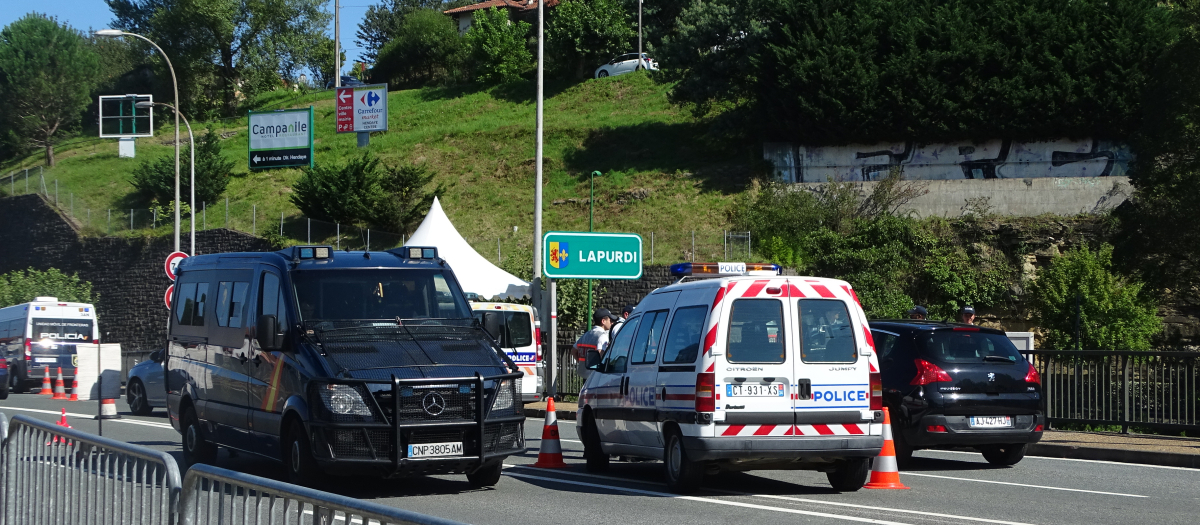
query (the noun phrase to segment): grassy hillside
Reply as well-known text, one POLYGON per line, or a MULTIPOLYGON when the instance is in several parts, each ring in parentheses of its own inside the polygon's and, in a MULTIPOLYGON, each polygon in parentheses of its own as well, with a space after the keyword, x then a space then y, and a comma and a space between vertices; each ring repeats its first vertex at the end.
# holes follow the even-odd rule
MULTIPOLYGON (((655 83, 642 73, 626 76, 548 87, 546 104, 544 212, 544 230, 586 230, 588 226, 588 174, 595 169, 604 174, 596 179, 596 230, 635 232, 648 236, 655 231, 658 260, 680 260, 690 245, 690 230, 697 230, 697 243, 719 251, 730 197, 742 188, 759 149, 711 142, 703 135, 708 125, 667 101, 668 86, 655 83)), ((533 214, 535 109, 532 83, 522 82, 486 89, 471 86, 390 92, 390 131, 372 136, 370 148, 388 163, 426 163, 448 189, 442 205, 461 233, 485 255, 494 260, 498 237, 506 251, 531 244, 533 214)), ((129 233, 129 209, 137 209, 135 225, 149 224, 148 203, 135 194, 129 181, 133 167, 147 159, 172 154, 173 130, 166 126, 152 139, 137 139, 137 159, 118 159, 116 140, 82 136, 57 147, 58 165, 44 173, 51 197, 56 179, 61 208, 72 209, 92 234, 146 235, 145 229, 129 233), (111 227, 106 216, 113 209, 111 227)), ((246 165, 247 135, 245 118, 192 124, 197 129, 211 126, 222 135, 225 154, 238 162, 228 188, 230 227, 251 231, 253 208, 259 231, 278 226, 280 214, 287 216, 287 236, 304 241, 308 227, 287 197, 301 170, 281 169, 250 172, 246 165)), ((257 101, 262 108, 315 107, 315 162, 341 161, 359 153, 354 134, 334 134, 333 91, 305 95, 277 92, 257 101)), ((225 202, 209 203, 207 226, 224 226, 225 202)), ((0 166, 3 174, 41 163, 41 155, 0 166)), ((170 233, 161 218, 155 234, 170 233)), ((23 181, 18 174, 16 192, 23 192, 23 181)), ((314 241, 327 231, 321 228, 313 234, 314 241)), ((186 177, 188 159, 180 159, 186 177)), ((29 188, 40 185, 35 174, 29 188)))

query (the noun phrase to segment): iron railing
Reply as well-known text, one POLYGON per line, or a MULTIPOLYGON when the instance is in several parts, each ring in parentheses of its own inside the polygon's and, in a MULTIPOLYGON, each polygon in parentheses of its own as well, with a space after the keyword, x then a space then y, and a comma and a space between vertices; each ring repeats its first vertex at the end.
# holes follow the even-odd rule
POLYGON ((1200 432, 1200 352, 1156 351, 1073 351, 1031 350, 1022 352, 1041 374, 1046 416, 1051 425, 1067 423, 1118 426, 1126 433, 1131 425, 1158 430, 1200 432))
POLYGON ((573 343, 569 344, 559 344, 557 348, 557 354, 556 358, 557 372, 555 375, 555 381, 556 393, 559 395, 577 395, 584 383, 584 378, 578 373, 577 362, 573 352, 573 343))

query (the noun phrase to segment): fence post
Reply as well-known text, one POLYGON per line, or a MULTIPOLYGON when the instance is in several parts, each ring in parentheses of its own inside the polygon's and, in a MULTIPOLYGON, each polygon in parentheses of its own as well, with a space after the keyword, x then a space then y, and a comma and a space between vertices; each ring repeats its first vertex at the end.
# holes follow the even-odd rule
POLYGON ((652 265, 654 263, 655 241, 655 232, 651 231, 651 261, 652 265))
POLYGON ((206 209, 207 207, 206 202, 202 201, 202 229, 205 230, 207 229, 206 214, 206 209))
POLYGON ((256 222, 256 204, 252 204, 252 229, 251 233, 254 235, 257 235, 256 222))
POLYGON ((311 245, 311 218, 307 218, 307 243, 311 245))
POLYGON ((111 235, 111 209, 107 209, 107 210, 106 233, 110 235, 111 235))
POLYGON ((370 243, 370 229, 368 228, 366 234, 367 232, 366 239, 366 251, 369 251, 370 243))
POLYGON ((497 264, 502 264, 501 251, 501 239, 497 237, 497 257, 498 261, 497 264))
POLYGON ((1130 356, 1122 356, 1123 366, 1123 376, 1122 380, 1123 398, 1122 431, 1123 435, 1128 433, 1128 423, 1130 419, 1130 356))
POLYGON ((747 260, 751 260, 751 232, 747 230, 746 240, 747 238, 747 245, 746 243, 747 251, 747 260))
POLYGON ((728 231, 724 230, 723 229, 724 256, 725 260, 730 260, 729 255, 728 235, 728 231))
POLYGON ((336 249, 340 249, 340 223, 335 223, 336 227, 336 249))
POLYGON ((280 227, 279 229, 281 237, 283 234, 284 216, 284 212, 281 212, 280 223, 280 227))
POLYGON ((691 251, 689 261, 693 262, 696 260, 695 251, 695 232, 693 229, 691 232, 691 251))

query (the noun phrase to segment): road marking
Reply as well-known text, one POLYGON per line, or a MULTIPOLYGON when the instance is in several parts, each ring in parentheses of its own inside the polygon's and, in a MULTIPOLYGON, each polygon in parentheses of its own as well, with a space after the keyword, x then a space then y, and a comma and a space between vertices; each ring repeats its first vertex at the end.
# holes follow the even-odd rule
MULTIPOLYGON (((132 419, 123 419, 113 419, 105 420, 106 422, 130 424, 169 429, 173 430, 173 427, 169 424, 132 419)), ((6 406, 2 410, 15 410, 36 413, 55 415, 60 416, 62 412, 58 411, 35 409, 6 406)), ((66 412, 66 416, 87 419, 92 419, 95 415, 66 412)))
POLYGON ((584 482, 550 477, 536 476, 528 474, 504 472, 504 474, 512 477, 523 478, 582 486, 592 488, 598 488, 621 492, 707 503, 801 515, 883 525, 913 525, 907 523, 812 511, 781 507, 777 507, 725 500, 694 496, 684 496, 675 494, 584 482))
MULTIPOLYGON (((997 524, 1002 525, 1032 525, 1028 523, 997 520, 957 515, 942 514, 925 511, 906 510, 889 507, 882 507, 793 497, 763 494, 757 494, 706 488, 706 490, 740 496, 774 499, 812 504, 836 506, 869 510, 903 513, 924 516, 930 516, 997 524)), ((561 471, 560 474, 597 478, 625 482, 636 481, 637 483, 664 486, 664 483, 651 481, 635 480, 613 476, 565 471, 561 471)), ((504 465, 511 468, 536 469, 525 465, 504 465)))
POLYGON ((1149 496, 1099 491, 1058 487, 1007 482, 955 477, 909 472, 905 471, 902 475, 907 476, 912 476, 936 478, 961 481, 967 481, 996 484, 1043 489, 1078 492, 1140 498, 1146 498, 1149 496))
MULTIPOLYGON (((1200 470, 1196 468, 1159 465, 1131 463, 1102 460, 1096 460, 1073 458, 1062 458, 1046 456, 1041 456, 1025 455, 1026 460, 1027 459, 1081 462, 1134 467, 1155 468, 1159 469, 1178 470, 1196 472, 1200 470)), ((935 453, 958 454, 979 455, 979 452, 952 451, 950 450, 923 450, 918 453, 935 453)))

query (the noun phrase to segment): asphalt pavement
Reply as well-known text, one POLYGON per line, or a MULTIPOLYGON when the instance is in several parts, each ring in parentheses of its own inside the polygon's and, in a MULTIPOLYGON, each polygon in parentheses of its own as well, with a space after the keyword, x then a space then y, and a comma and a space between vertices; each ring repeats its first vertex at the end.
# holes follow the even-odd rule
MULTIPOLYGON (((758 471, 706 477, 705 489, 692 496, 670 494, 662 481, 662 465, 658 462, 614 462, 605 475, 588 474, 583 468, 582 451, 572 420, 559 423, 567 469, 550 470, 534 468, 544 420, 530 418, 525 427, 529 451, 506 461, 505 477, 495 488, 471 489, 462 475, 383 480, 364 478, 330 478, 321 488, 352 497, 470 523, 534 524, 547 523, 597 524, 732 523, 743 524, 782 520, 791 523, 868 523, 893 524, 974 523, 1009 524, 1194 524, 1200 511, 1200 469, 1030 456, 1014 467, 991 467, 975 452, 919 451, 914 466, 900 475, 909 490, 864 490, 852 493, 832 492, 823 474, 804 471, 758 471)), ((148 417, 129 416, 123 402, 117 404, 123 419, 103 421, 104 436, 165 451, 180 459, 179 436, 167 423, 163 409, 148 417)), ((32 416, 47 421, 57 421, 60 407, 67 407, 69 423, 76 429, 97 433, 99 423, 89 418, 97 411, 95 402, 62 403, 34 395, 14 395, 0 403, 0 412, 32 416)), ((217 466, 280 479, 284 470, 275 462, 243 454, 234 457, 222 450, 217 466)))

